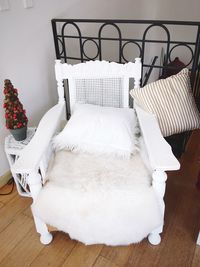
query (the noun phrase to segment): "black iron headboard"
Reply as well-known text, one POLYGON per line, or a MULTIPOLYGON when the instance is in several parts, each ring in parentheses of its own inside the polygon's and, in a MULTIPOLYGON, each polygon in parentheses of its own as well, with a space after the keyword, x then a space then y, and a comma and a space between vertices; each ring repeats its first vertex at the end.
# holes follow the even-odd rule
POLYGON ((56 52, 56 58, 72 64, 82 62, 89 60, 110 60, 122 63, 134 60, 135 57, 141 57, 143 66, 142 71, 142 85, 144 85, 153 78, 153 80, 157 79, 161 76, 166 76, 167 71, 176 71, 180 70, 180 65, 175 65, 170 63, 178 56, 180 61, 191 70, 191 81, 193 93, 197 102, 198 108, 200 101, 200 22, 169 21, 147 20, 119 20, 97 19, 52 19, 52 24, 55 48, 56 52))
MULTIPOLYGON (((177 68, 168 64, 177 56, 176 52, 183 57, 188 54, 185 65, 191 69, 191 80, 194 94, 197 98, 200 94, 199 90, 200 84, 200 75, 199 71, 200 67, 200 22, 167 21, 147 20, 102 20, 88 19, 53 19, 52 23, 56 55, 56 59, 61 59, 65 62, 72 60, 77 63, 97 59, 101 60, 105 59, 103 49, 108 51, 108 46, 105 46, 105 42, 109 42, 110 48, 114 43, 117 44, 115 51, 115 57, 114 61, 121 63, 133 60, 136 57, 141 57, 143 65, 143 77, 142 86, 147 83, 153 69, 160 69, 162 74, 169 68, 177 68), (96 50, 92 56, 88 55, 86 49, 89 43, 96 50), (73 45, 76 50, 76 55, 73 54, 73 45), (109 26, 109 31, 104 37, 106 30, 109 26), (161 50, 163 47, 163 58, 161 58, 161 50), (134 53, 130 59, 131 48, 134 53), (126 51, 129 52, 129 57, 127 60, 126 51), (152 44, 155 48, 152 52, 152 44), (71 41, 71 47, 68 45, 71 41)), ((184 61, 181 57, 180 61, 184 61)))

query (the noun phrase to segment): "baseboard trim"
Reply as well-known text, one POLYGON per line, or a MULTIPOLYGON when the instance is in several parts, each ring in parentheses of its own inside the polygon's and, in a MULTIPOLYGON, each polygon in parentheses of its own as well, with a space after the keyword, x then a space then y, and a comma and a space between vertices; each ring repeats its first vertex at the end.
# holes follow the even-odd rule
POLYGON ((10 171, 9 171, 4 174, 5 175, 0 176, 0 188, 7 184, 7 182, 11 179, 12 175, 10 171))

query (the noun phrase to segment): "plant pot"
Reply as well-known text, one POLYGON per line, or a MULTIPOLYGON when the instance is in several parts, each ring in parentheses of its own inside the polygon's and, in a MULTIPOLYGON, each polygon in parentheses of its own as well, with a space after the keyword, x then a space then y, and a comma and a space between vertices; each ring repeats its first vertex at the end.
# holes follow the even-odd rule
POLYGON ((21 141, 25 139, 26 139, 27 135, 27 126, 25 126, 25 127, 17 129, 10 129, 10 131, 16 141, 21 141))

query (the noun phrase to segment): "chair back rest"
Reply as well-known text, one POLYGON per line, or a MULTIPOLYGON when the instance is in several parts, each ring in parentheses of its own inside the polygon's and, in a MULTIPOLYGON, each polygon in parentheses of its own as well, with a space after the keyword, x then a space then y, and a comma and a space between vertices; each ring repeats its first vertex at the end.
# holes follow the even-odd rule
POLYGON ((140 58, 136 58, 134 63, 131 62, 123 64, 119 64, 114 62, 100 61, 89 61, 85 63, 81 63, 74 65, 70 65, 65 63, 61 63, 60 60, 56 60, 55 70, 58 87, 59 102, 64 101, 64 95, 63 80, 67 78, 69 87, 70 106, 73 110, 74 103, 81 103, 93 104, 97 105, 116 107, 129 107, 129 84, 130 78, 134 78, 134 88, 138 88, 140 84, 141 74, 141 62, 140 58))

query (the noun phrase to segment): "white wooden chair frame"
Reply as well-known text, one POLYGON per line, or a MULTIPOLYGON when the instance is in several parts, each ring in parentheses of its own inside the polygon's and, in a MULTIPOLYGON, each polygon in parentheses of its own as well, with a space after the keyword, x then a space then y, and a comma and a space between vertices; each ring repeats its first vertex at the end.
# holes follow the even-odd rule
MULTIPOLYGON (((70 91, 70 103, 72 107, 75 102, 77 97, 73 94, 74 86, 74 79, 81 78, 117 77, 123 77, 124 85, 124 102, 123 106, 127 108, 129 101, 129 78, 134 78, 134 88, 139 87, 141 75, 141 62, 139 58, 137 58, 134 63, 121 64, 104 62, 95 62, 83 63, 72 66, 73 65, 62 64, 60 60, 56 60, 55 68, 58 94, 59 97, 58 104, 53 107, 44 115, 39 124, 36 132, 33 138, 27 146, 23 150, 19 158, 12 167, 12 173, 26 174, 27 180, 33 201, 36 199, 43 185, 44 178, 48 163, 49 157, 51 150, 51 140, 60 127, 60 123, 62 119, 65 106, 63 79, 68 79, 70 91), (111 64, 108 72, 108 64, 111 64), (100 65, 102 69, 98 69, 100 65)), ((152 185, 158 197, 159 203, 163 212, 163 223, 148 235, 148 239, 150 243, 155 245, 159 244, 161 240, 160 235, 163 229, 165 204, 163 199, 165 192, 165 183, 167 179, 166 171, 175 170, 180 169, 180 164, 174 156, 170 146, 165 140, 162 135, 155 116, 146 112, 136 105, 135 107, 149 159, 149 161, 153 171, 152 176, 152 185)), ((52 241, 52 236, 44 222, 33 214, 37 232, 41 235, 40 238, 41 243, 48 244, 52 241)))

